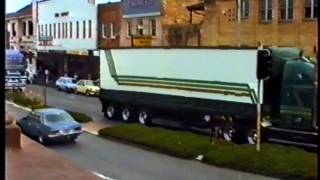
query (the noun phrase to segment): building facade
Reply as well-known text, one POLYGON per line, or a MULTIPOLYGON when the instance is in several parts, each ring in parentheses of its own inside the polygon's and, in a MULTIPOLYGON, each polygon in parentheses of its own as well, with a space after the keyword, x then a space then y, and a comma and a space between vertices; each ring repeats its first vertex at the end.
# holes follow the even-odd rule
POLYGON ((122 21, 121 25, 120 38, 120 46, 125 47, 129 47, 133 45, 133 39, 136 38, 142 37, 151 39, 150 46, 165 46, 176 45, 172 38, 177 36, 170 31, 175 27, 189 24, 189 11, 184 7, 202 1, 200 0, 123 0, 121 4, 122 8, 122 21))
POLYGON ((205 4, 205 17, 202 26, 202 32, 201 36, 203 45, 208 46, 235 46, 239 45, 244 46, 257 46, 261 44, 265 46, 290 46, 302 48, 306 56, 316 57, 318 31, 317 14, 318 5, 316 0, 241 0, 240 13, 240 23, 238 22, 237 9, 237 1, 233 0, 208 0, 205 4))
POLYGON ((72 76, 76 74, 81 78, 89 78, 87 77, 98 78, 99 72, 99 62, 97 57, 93 56, 93 52, 97 47, 97 7, 95 4, 94 0, 66 0, 62 1, 58 0, 43 0, 34 4, 35 15, 37 20, 36 37, 36 45, 38 53, 37 62, 38 69, 48 69, 53 81, 60 76, 67 74, 68 76, 72 76))
POLYGON ((98 43, 98 47, 99 49, 120 47, 120 36, 121 22, 122 14, 121 7, 121 3, 117 2, 118 3, 109 3, 111 2, 103 4, 98 4, 98 39, 97 37, 98 43))
POLYGON ((29 4, 16 12, 7 14, 6 17, 6 23, 7 29, 9 33, 9 45, 10 49, 12 49, 24 51, 31 51, 35 49, 34 39, 35 35, 33 27, 32 14, 32 6, 33 5, 29 4))

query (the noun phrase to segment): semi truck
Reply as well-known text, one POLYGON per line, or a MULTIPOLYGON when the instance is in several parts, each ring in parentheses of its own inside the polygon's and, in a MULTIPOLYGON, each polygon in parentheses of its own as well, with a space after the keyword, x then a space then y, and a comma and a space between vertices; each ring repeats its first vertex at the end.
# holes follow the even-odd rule
POLYGON ((16 50, 6 50, 5 72, 5 89, 8 90, 17 90, 24 91, 25 89, 27 78, 26 70, 27 68, 27 62, 24 56, 20 51, 16 50))
POLYGON ((124 122, 137 122, 147 126, 153 126, 155 118, 165 117, 182 124, 186 127, 209 128, 214 130, 216 135, 229 141, 240 142, 246 141, 251 144, 255 144, 257 140, 257 118, 260 103, 262 120, 261 124, 262 142, 268 142, 299 146, 310 148, 317 148, 318 123, 314 115, 316 111, 314 104, 316 100, 315 93, 315 65, 303 56, 303 52, 296 48, 268 48, 264 49, 250 48, 220 48, 211 47, 195 48, 191 47, 185 48, 172 48, 154 47, 152 48, 120 48, 99 50, 100 62, 100 99, 105 117, 111 120, 120 120, 124 122), (259 77, 264 75, 263 80, 259 84, 259 77))

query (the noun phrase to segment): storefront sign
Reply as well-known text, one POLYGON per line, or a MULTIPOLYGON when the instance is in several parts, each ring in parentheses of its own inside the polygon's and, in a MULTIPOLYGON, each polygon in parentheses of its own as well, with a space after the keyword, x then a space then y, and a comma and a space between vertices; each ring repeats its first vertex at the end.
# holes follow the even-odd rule
POLYGON ((146 36, 144 37, 134 37, 133 40, 133 46, 136 47, 148 47, 152 46, 152 37, 150 36, 146 36))
POLYGON ((66 52, 68 53, 66 54, 79 55, 83 55, 88 56, 89 55, 88 51, 78 51, 70 50, 66 52))
POLYGON ((122 2, 123 16, 124 18, 143 17, 152 16, 156 16, 160 15, 161 9, 162 0, 123 0, 122 2))

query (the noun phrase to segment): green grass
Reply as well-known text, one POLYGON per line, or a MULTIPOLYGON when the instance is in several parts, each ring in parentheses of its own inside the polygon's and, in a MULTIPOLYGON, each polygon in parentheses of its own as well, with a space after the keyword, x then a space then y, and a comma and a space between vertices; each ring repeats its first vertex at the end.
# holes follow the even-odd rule
POLYGON ((317 155, 305 151, 297 148, 270 144, 263 144, 261 152, 255 151, 255 146, 249 145, 237 145, 226 142, 226 141, 214 139, 214 145, 210 145, 209 137, 187 132, 174 131, 160 128, 148 128, 134 124, 122 125, 106 128, 99 131, 99 135, 106 138, 111 137, 138 144, 142 145, 167 154, 176 156, 181 158, 192 159, 200 155, 204 155, 203 162, 208 164, 254 173, 275 177, 295 179, 317 179, 317 155))
POLYGON ((83 113, 68 111, 67 111, 77 122, 82 123, 86 123, 92 121, 92 118, 87 115, 83 113))

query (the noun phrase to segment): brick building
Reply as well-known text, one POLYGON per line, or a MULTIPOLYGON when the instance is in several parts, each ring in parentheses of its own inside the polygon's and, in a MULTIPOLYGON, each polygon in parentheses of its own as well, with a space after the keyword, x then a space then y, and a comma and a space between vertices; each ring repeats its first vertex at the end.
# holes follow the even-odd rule
POLYGON ((205 8, 205 14, 204 21, 202 25, 202 32, 201 37, 202 45, 208 45, 212 46, 227 45, 236 46, 234 45, 256 46, 260 43, 266 46, 293 46, 302 48, 307 56, 315 57, 316 55, 318 31, 317 26, 317 0, 241 0, 241 7, 240 9, 241 21, 238 25, 237 18, 237 0, 206 0, 204 4, 205 8))
MULTIPOLYGON (((120 34, 120 46, 125 47, 130 47, 132 44, 132 37, 151 37, 151 46, 161 46, 176 45, 187 44, 183 39, 183 35, 180 35, 182 29, 186 29, 191 28, 185 26, 189 25, 189 11, 185 8, 188 6, 202 1, 200 0, 131 0, 124 0, 121 2, 122 10, 122 18, 120 34)), ((200 15, 194 14, 194 20, 196 21, 200 15)))
POLYGON ((98 39, 97 37, 98 43, 98 48, 110 48, 119 47, 120 45, 120 34, 119 34, 121 27, 121 21, 122 15, 121 6, 120 2, 112 3, 108 3, 102 4, 98 4, 98 39))

